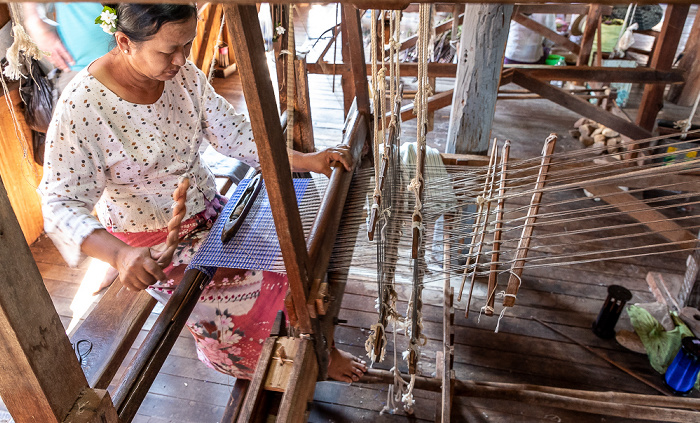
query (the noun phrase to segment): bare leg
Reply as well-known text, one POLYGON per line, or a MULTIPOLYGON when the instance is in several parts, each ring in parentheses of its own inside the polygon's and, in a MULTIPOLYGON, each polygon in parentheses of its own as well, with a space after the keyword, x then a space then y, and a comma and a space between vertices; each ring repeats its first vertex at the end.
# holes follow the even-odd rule
POLYGON ((365 362, 347 352, 339 350, 335 347, 331 347, 329 357, 328 378, 335 380, 349 383, 360 380, 359 379, 367 370, 365 362))

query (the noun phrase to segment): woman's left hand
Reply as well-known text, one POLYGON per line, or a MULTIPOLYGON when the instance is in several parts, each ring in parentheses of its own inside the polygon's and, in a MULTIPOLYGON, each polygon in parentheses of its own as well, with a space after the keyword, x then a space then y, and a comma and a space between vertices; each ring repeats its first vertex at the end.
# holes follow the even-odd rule
POLYGON ((306 153, 292 152, 291 161, 292 168, 296 172, 312 172, 325 174, 329 178, 334 166, 341 165, 348 171, 352 171, 353 167, 353 162, 348 145, 338 145, 337 147, 329 148, 321 151, 310 153, 306 153))

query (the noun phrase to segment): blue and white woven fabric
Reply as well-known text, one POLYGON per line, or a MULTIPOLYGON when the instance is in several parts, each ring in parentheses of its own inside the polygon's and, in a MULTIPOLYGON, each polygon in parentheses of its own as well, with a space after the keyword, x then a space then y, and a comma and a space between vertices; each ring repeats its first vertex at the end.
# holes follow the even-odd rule
MULTIPOLYGON (((225 244, 222 243, 221 235, 228 217, 251 179, 244 179, 240 183, 212 228, 208 236, 199 249, 189 266, 206 272, 210 267, 221 267, 237 269, 249 269, 275 271, 280 273, 284 272, 279 243, 275 228, 269 201, 264 183, 259 195, 236 235, 225 244)), ((307 188, 314 179, 306 178, 294 179, 294 186, 298 204, 302 204, 307 188)))

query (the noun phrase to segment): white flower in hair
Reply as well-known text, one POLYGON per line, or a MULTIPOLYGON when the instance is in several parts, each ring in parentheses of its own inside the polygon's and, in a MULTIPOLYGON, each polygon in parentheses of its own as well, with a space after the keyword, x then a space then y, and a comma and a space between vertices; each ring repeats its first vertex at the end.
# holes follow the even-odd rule
POLYGON ((100 15, 100 17, 103 23, 103 25, 111 26, 116 23, 117 16, 113 12, 108 10, 104 10, 100 15))
POLYGON ((100 15, 95 19, 95 24, 99 24, 103 31, 109 34, 113 34, 116 32, 117 22, 118 18, 117 17, 116 10, 110 7, 105 6, 102 11, 100 15))
POLYGON ((113 32, 113 26, 109 24, 104 23, 100 25, 103 31, 109 34, 112 34, 113 32))

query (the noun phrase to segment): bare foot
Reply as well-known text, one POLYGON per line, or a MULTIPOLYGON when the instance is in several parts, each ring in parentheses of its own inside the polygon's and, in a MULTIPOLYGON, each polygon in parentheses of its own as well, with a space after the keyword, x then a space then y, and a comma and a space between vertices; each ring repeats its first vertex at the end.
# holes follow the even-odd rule
POLYGON ((331 347, 329 358, 328 377, 331 379, 350 383, 354 381, 358 381, 360 378, 367 370, 365 362, 347 352, 331 347))
POLYGON ((93 295, 97 295, 110 286, 116 279, 119 275, 118 270, 110 266, 106 272, 104 277, 99 286, 93 293, 93 295))

